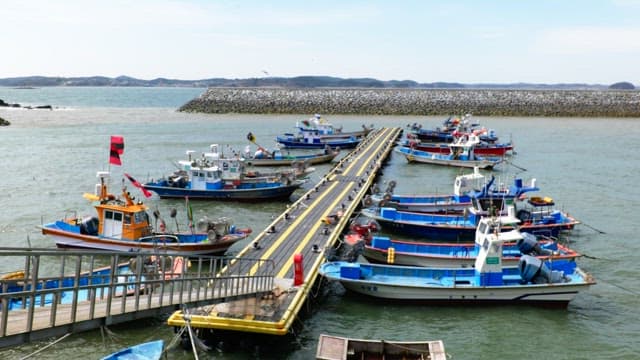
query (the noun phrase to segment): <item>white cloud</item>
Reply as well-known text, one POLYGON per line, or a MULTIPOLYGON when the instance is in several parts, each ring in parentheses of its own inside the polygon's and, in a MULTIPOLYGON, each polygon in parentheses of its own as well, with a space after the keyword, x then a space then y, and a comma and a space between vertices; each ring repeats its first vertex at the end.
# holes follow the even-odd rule
POLYGON ((572 55, 615 54, 636 54, 640 53, 640 28, 592 27, 575 27, 571 28, 559 28, 547 30, 538 35, 532 46, 532 50, 537 53, 546 54, 572 55))

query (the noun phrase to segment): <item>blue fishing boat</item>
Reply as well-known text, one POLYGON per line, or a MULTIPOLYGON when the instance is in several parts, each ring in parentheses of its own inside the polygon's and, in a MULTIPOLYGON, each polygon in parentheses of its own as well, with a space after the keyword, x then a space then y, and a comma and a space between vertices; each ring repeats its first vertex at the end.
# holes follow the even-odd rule
MULTIPOLYGON (((473 207, 468 208, 462 213, 450 214, 426 213, 403 211, 388 207, 374 207, 363 209, 361 215, 371 218, 377 221, 384 230, 415 237, 423 237, 437 241, 462 242, 473 241, 475 229, 481 218, 499 212, 499 208, 486 210, 473 207)), ((551 208, 545 209, 536 209, 527 207, 517 210, 517 217, 523 222, 521 229, 536 236, 559 237, 561 232, 573 229, 580 222, 562 211, 551 208)), ((505 226, 504 229, 510 230, 509 226, 505 226)), ((490 200, 486 204, 493 204, 490 200)))
POLYGON ((332 139, 356 137, 362 137, 367 136, 370 131, 373 130, 373 125, 370 126, 362 125, 362 130, 348 131, 343 131, 342 126, 338 127, 335 126, 319 114, 316 114, 307 120, 304 120, 296 123, 296 128, 300 131, 309 131, 317 133, 322 139, 332 139))
POLYGON ((377 298, 402 301, 421 301, 431 303, 450 305, 455 304, 485 304, 528 303, 552 307, 565 307, 581 291, 588 289, 595 281, 592 276, 579 268, 575 261, 543 261, 533 256, 522 255, 516 267, 502 266, 503 244, 520 240, 524 236, 512 226, 520 221, 510 213, 506 216, 483 218, 478 225, 475 235, 475 242, 479 247, 479 253, 475 260, 473 268, 435 268, 341 262, 330 262, 322 265, 318 273, 330 280, 337 280, 348 290, 361 294, 377 298), (512 230, 503 232, 502 226, 508 224, 512 230))
POLYGON ((373 129, 363 125, 363 130, 350 132, 343 132, 341 128, 339 130, 329 123, 323 120, 318 114, 313 118, 296 124, 297 133, 287 133, 276 137, 276 141, 281 144, 286 148, 311 149, 321 149, 327 146, 334 148, 338 147, 342 149, 355 148, 361 141, 373 129))
POLYGON ((374 193, 364 198, 364 206, 392 207, 402 211, 433 213, 461 213, 467 208, 473 205, 476 209, 488 211, 490 207, 500 210, 506 210, 507 206, 517 201, 522 201, 528 192, 540 191, 536 184, 536 179, 531 179, 530 185, 526 185, 521 178, 516 178, 511 186, 497 185, 495 175, 486 182, 486 177, 480 173, 478 168, 474 168, 474 172, 457 176, 454 182, 453 193, 446 195, 399 195, 393 193, 396 185, 395 181, 390 181, 384 192, 380 191, 379 187, 374 186, 374 193))
POLYGON ((307 173, 307 169, 292 169, 292 171, 281 171, 273 173, 264 173, 246 170, 245 160, 239 156, 227 158, 217 150, 217 145, 213 144, 211 153, 204 153, 200 159, 191 158, 193 151, 187 151, 188 159, 178 161, 178 170, 166 177, 156 180, 152 180, 144 184, 144 188, 157 194, 162 198, 182 198, 187 197, 191 199, 248 201, 282 199, 288 199, 294 191, 302 186, 305 181, 297 178, 307 173))
POLYGON ((479 138, 476 134, 471 134, 460 137, 456 142, 448 144, 450 150, 448 154, 442 154, 438 152, 428 152, 415 149, 415 148, 402 146, 395 149, 395 151, 403 155, 409 163, 415 162, 429 164, 472 168, 477 167, 483 169, 492 169, 501 163, 504 159, 500 157, 481 157, 475 154, 474 149, 479 142, 479 138))
POLYGON ((298 134, 286 133, 284 135, 276 137, 276 141, 281 144, 286 148, 297 149, 321 149, 327 146, 334 148, 338 147, 342 149, 347 149, 354 148, 362 141, 363 137, 350 136, 345 138, 327 139, 319 135, 314 131, 301 130, 298 134))
POLYGON ((164 346, 164 340, 157 340, 149 342, 135 345, 121 350, 101 358, 101 360, 159 360, 162 354, 164 346))

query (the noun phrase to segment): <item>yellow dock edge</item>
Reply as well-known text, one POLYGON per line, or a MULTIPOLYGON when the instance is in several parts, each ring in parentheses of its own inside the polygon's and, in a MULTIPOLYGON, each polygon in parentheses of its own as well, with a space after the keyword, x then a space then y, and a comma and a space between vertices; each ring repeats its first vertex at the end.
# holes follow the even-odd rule
MULTIPOLYGON (((225 330, 249 332, 283 336, 287 334, 292 323, 306 299, 306 295, 317 279, 318 275, 318 269, 323 257, 318 257, 320 261, 313 265, 313 269, 308 275, 304 284, 299 287, 292 301, 281 319, 276 322, 234 318, 225 318, 212 315, 190 315, 189 325, 193 328, 203 328, 225 330)), ((187 325, 182 311, 176 311, 168 318, 167 323, 170 326, 177 326, 182 327, 187 325)))

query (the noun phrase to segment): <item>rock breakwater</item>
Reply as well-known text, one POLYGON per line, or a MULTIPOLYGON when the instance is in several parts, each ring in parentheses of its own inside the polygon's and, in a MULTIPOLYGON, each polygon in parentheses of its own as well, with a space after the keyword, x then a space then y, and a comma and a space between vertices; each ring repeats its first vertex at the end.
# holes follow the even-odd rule
POLYGON ((506 116, 616 117, 640 117, 640 91, 546 90, 528 90, 398 89, 326 89, 252 88, 210 88, 200 96, 183 105, 179 110, 185 112, 216 113, 272 113, 305 114, 315 113, 332 114, 412 115, 444 115, 470 113, 475 115, 506 116))

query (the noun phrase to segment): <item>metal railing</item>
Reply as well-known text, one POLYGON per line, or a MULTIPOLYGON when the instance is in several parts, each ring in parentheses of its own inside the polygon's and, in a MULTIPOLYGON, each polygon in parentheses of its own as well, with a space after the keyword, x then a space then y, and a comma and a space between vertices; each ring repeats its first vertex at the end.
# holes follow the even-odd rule
POLYGON ((240 265, 227 268, 223 275, 218 272, 232 259, 223 257, 181 255, 170 255, 159 253, 124 253, 100 251, 73 251, 52 249, 0 248, 0 337, 0 347, 36 339, 33 333, 40 331, 51 337, 52 329, 58 328, 65 332, 88 329, 174 310, 183 305, 195 306, 219 302, 238 297, 261 296, 273 290, 275 269, 272 262, 258 259, 234 259, 240 265), (242 270, 256 264, 271 270, 252 277, 242 270), (20 335, 22 340, 3 341, 6 337, 20 335))

